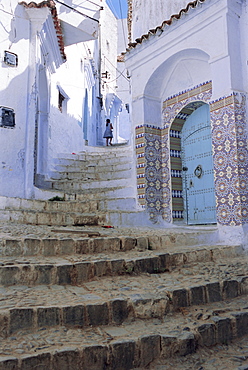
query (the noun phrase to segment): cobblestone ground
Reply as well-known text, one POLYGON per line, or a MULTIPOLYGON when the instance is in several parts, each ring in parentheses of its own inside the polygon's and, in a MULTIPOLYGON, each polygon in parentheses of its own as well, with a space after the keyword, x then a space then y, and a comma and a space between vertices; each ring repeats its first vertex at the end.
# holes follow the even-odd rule
MULTIPOLYGON (((177 267, 171 271, 160 274, 143 274, 139 276, 130 274, 126 274, 122 276, 95 278, 93 280, 86 282, 79 287, 69 285, 65 286, 53 285, 39 285, 34 287, 14 285, 14 286, 0 288, 0 308, 4 309, 8 308, 30 306, 35 306, 64 304, 68 301, 72 304, 79 304, 82 299, 87 302, 92 301, 103 301, 117 297, 129 298, 134 299, 139 296, 144 296, 151 291, 158 296, 166 296, 166 291, 178 289, 188 286, 201 285, 214 281, 229 279, 233 277, 248 275, 248 256, 234 257, 230 262, 199 262, 177 267), (61 297, 59 302, 57 296, 61 297)), ((46 257, 42 257, 39 263, 48 263, 68 261, 73 262, 73 257, 64 258, 46 257)), ((128 257, 134 256, 143 256, 143 252, 129 252, 128 257)), ((94 260, 106 258, 106 254, 98 254, 97 259, 94 255, 90 258, 94 260)), ((89 256, 80 256, 81 261, 86 259, 90 260, 89 256)), ((114 254, 108 254, 107 258, 114 258, 114 254)), ((22 258, 18 257, 18 261, 22 263, 22 258)), ((29 258, 30 264, 35 258, 29 258)), ((28 260, 25 257, 23 261, 28 260)), ((151 250, 150 254, 154 253, 151 250)))
POLYGON ((202 348, 198 350, 196 354, 191 354, 184 357, 174 358, 166 360, 161 360, 157 361, 150 365, 147 369, 152 370, 248 370, 248 337, 246 337, 227 345, 218 345, 213 348, 202 348))
POLYGON ((59 227, 43 225, 32 225, 4 222, 3 220, 0 224, 0 237, 13 236, 30 235, 43 237, 41 236, 51 236, 56 234, 53 230, 63 230, 69 229, 75 231, 86 231, 84 230, 96 231, 103 235, 109 236, 124 235, 137 235, 142 236, 155 235, 159 236, 167 234, 173 231, 174 232, 179 229, 185 233, 191 233, 195 230, 196 232, 207 231, 212 231, 216 229, 215 227, 211 226, 206 226, 202 227, 198 226, 193 226, 189 228, 185 226, 179 228, 173 225, 171 225, 169 229, 149 228, 122 228, 117 227, 115 228, 110 225, 100 226, 94 226, 76 227, 72 226, 68 227, 59 226, 59 227))
MULTIPOLYGON (((209 282, 240 277, 248 275, 248 255, 211 262, 199 262, 178 266, 162 274, 144 274, 137 276, 128 273, 124 276, 106 277, 100 279, 96 277, 80 286, 52 286, 40 285, 35 287, 23 286, 0 287, 0 306, 2 310, 16 307, 43 306, 52 305, 79 304, 83 297, 84 301, 100 302, 117 297, 132 299, 140 295, 144 297, 149 292, 159 295, 167 290, 176 289, 184 286, 199 285, 209 282), (61 301, 58 301, 57 292, 59 297, 61 301)), ((145 334, 156 333, 161 329, 166 333, 172 333, 183 328, 192 330, 213 316, 223 315, 227 317, 229 312, 244 310, 248 312, 248 297, 244 295, 236 298, 235 303, 231 300, 200 306, 188 307, 177 313, 169 313, 163 319, 137 320, 133 323, 131 319, 119 326, 102 326, 97 328, 87 327, 82 329, 76 328, 71 329, 67 327, 41 328, 36 332, 20 331, 1 341, 0 346, 0 359, 6 356, 18 356, 24 354, 36 354, 46 350, 51 351, 55 348, 68 346, 74 348, 84 345, 97 344, 109 344, 118 338, 133 339, 145 334)), ((149 365, 146 369, 153 370, 248 370, 248 336, 237 340, 227 345, 217 345, 212 348, 198 348, 197 353, 181 357, 173 357, 169 359, 160 359, 149 365)), ((54 232, 55 227, 0 223, 0 238, 16 237, 63 237, 63 233, 54 232)), ((29 263, 62 263, 68 261, 72 262, 80 260, 98 260, 115 258, 116 254, 100 253, 96 255, 64 256, 58 258, 54 256, 50 257, 4 257, 2 263, 7 265, 12 259, 23 264, 25 259, 29 263)), ((78 231, 93 230, 103 236, 137 235, 142 236, 163 236, 166 230, 116 229, 105 229, 101 227, 74 228, 78 231)), ((128 251, 128 258, 142 257, 144 255, 152 255, 157 252, 140 250, 128 251)), ((168 251, 182 251, 186 248, 168 246, 168 251)), ((65 237, 75 237, 74 233, 67 232, 65 237)), ((125 253, 120 257, 125 259, 125 253)))
MULTIPOLYGON (((235 301, 236 307, 232 302, 228 303, 219 302, 203 306, 187 308, 176 314, 168 314, 162 320, 158 319, 153 319, 148 321, 137 319, 135 322, 128 320, 120 326, 107 326, 69 329, 65 327, 49 328, 42 327, 35 333, 26 330, 22 330, 17 333, 13 333, 11 336, 0 343, 0 356, 16 355, 26 353, 33 354, 45 349, 51 351, 55 345, 58 348, 68 345, 75 348, 83 345, 98 344, 108 344, 120 338, 131 339, 144 335, 154 333, 163 332, 171 335, 181 331, 183 327, 186 332, 203 324, 209 317, 217 316, 221 314, 228 318, 228 311, 243 310, 248 309, 246 297, 241 297, 235 301)), ((203 365, 196 367, 199 361, 203 361, 204 365, 203 369, 211 369, 210 365, 218 366, 222 361, 222 356, 225 361, 230 361, 232 365, 224 369, 236 369, 238 365, 248 363, 248 338, 242 338, 227 345, 218 345, 212 348, 199 349, 196 354, 175 358, 158 361, 150 366, 149 369, 157 369, 171 369, 181 369, 187 364, 186 369, 195 369, 199 370, 203 365), (192 363, 195 367, 189 367, 192 363), (212 362, 209 362, 211 357, 212 362)), ((217 367, 212 367, 212 369, 220 369, 217 367)))

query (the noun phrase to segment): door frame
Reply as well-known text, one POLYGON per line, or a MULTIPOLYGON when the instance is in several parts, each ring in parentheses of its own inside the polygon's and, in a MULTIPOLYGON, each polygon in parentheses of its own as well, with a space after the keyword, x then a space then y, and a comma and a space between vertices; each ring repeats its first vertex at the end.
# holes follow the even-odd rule
MULTIPOLYGON (((180 132, 180 147, 178 157, 180 154, 181 174, 181 196, 182 200, 181 203, 181 207, 183 207, 181 211, 175 211, 173 208, 175 203, 175 199, 173 197, 174 193, 179 193, 178 189, 176 192, 173 188, 173 162, 171 154, 170 157, 171 179, 171 196, 172 214, 173 222, 180 221, 187 224, 194 225, 199 223, 189 223, 189 210, 187 186, 187 168, 183 165, 182 160, 182 149, 181 131, 188 117, 199 108, 204 105, 207 105, 209 108, 209 104, 204 101, 198 100, 189 103, 182 107, 173 120, 170 129, 169 133, 170 139, 170 153, 172 153, 172 147, 171 132, 180 132), (174 217, 177 214, 179 214, 179 218, 174 217), (180 214, 184 215, 180 219, 180 214)), ((212 222, 200 223, 198 224, 216 224, 217 222, 216 220, 212 222)), ((211 114, 210 119, 209 126, 211 131, 211 114)), ((215 190, 214 192, 214 197, 216 197, 215 190)), ((216 205, 216 198, 215 200, 215 207, 216 205)), ((214 171, 214 165, 212 166, 214 171)), ((212 147, 212 141, 211 144, 212 147)), ((213 153, 212 156, 213 159, 213 153)))

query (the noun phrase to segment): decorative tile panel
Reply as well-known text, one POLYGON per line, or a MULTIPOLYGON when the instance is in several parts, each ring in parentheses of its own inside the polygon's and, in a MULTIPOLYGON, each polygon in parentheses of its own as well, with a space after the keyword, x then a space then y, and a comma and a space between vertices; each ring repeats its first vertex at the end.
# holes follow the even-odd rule
POLYGON ((248 222, 248 208, 247 204, 248 196, 248 180, 247 176, 248 172, 247 128, 246 125, 246 96, 243 94, 233 94, 213 102, 210 106, 211 113, 212 135, 214 167, 217 211, 217 219, 219 224, 226 225, 239 225, 248 222))
POLYGON ((145 187, 146 182, 145 177, 145 162, 146 164, 145 155, 145 130, 144 126, 137 126, 136 129, 135 146, 136 144, 137 170, 137 184, 138 200, 141 205, 144 206, 146 205, 145 196, 145 187))
POLYGON ((162 117, 162 127, 143 125, 136 127, 137 182, 139 203, 148 209, 151 219, 155 224, 160 216, 169 223, 173 217, 182 217, 181 208, 182 204, 180 186, 181 169, 175 165, 171 170, 170 150, 174 151, 174 160, 180 159, 173 143, 174 138, 177 138, 186 118, 191 113, 186 110, 188 106, 194 110, 204 103, 208 103, 210 107, 214 169, 217 215, 218 223, 224 225, 239 225, 248 221, 248 159, 246 117, 246 111, 245 107, 246 99, 244 95, 233 94, 210 103, 212 92, 212 83, 209 81, 191 89, 184 91, 165 100, 163 104, 162 117), (171 177, 173 171, 173 179, 173 190, 171 184, 171 177), (171 138, 173 148, 169 147, 171 138), (173 199, 173 214, 172 211, 172 197, 173 199))
POLYGON ((168 197, 163 199, 165 200, 163 218, 168 221, 174 218, 183 218, 182 184, 181 184, 175 180, 175 171, 181 172, 181 164, 180 155, 174 150, 173 137, 181 137, 180 132, 185 121, 191 113, 205 102, 207 103, 210 99, 212 94, 212 82, 207 82, 169 98, 163 103, 163 129, 168 131, 162 138, 163 155, 164 153, 162 168, 170 169, 170 175, 164 178, 163 188, 168 197), (186 107, 190 105, 190 110, 186 107), (175 131, 179 131, 176 136, 175 131), (178 165, 176 162, 178 159, 178 165), (173 179, 172 176, 172 171, 173 173, 173 179))

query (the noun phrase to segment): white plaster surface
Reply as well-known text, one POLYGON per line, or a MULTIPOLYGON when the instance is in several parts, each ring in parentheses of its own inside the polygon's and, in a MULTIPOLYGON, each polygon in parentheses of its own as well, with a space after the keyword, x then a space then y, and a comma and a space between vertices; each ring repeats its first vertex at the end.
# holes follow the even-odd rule
MULTIPOLYGON (((0 55, 1 62, 0 69, 0 106, 12 107, 15 112, 16 126, 12 129, 0 128, 0 151, 1 155, 0 170, 0 194, 5 196, 35 198, 43 195, 34 186, 34 172, 45 177, 49 175, 49 169, 59 153, 68 154, 81 151, 88 145, 104 144, 102 138, 105 124, 106 112, 100 107, 100 97, 104 102, 108 92, 115 93, 116 89, 117 20, 104 1, 96 0, 87 6, 80 1, 66 2, 83 13, 97 19, 100 15, 100 27, 95 23, 100 35, 98 39, 95 31, 91 41, 83 42, 78 42, 79 34, 75 27, 68 28, 72 31, 68 36, 72 45, 65 47, 66 62, 62 63, 55 30, 48 8, 33 9, 26 9, 15 0, 2 0, 0 12, 1 21, 0 34, 0 42, 1 46, 0 55), (14 68, 3 63, 5 49, 18 55, 18 66, 14 68), (62 113, 58 108, 58 102, 59 90, 66 98, 62 105, 62 113), (109 71, 109 78, 106 85, 100 75, 105 69, 109 71), (38 33, 42 30, 43 36, 38 33)), ((58 17, 62 16, 73 23, 73 16, 74 12, 62 5, 57 6, 58 17)), ((81 15, 81 23, 78 12, 75 21, 78 27, 84 29, 85 17, 81 15)), ((114 117, 114 125, 118 124, 118 117, 114 117)))
MULTIPOLYGON (((233 91, 244 91, 244 83, 242 76, 246 71, 244 67, 246 55, 239 42, 241 32, 244 28, 244 20, 240 21, 240 14, 247 20, 247 15, 245 5, 241 8, 239 3, 232 4, 226 0, 213 0, 209 2, 205 2, 194 9, 190 9, 186 15, 182 15, 181 19, 164 28, 162 33, 151 36, 126 53, 126 66, 131 75, 132 103, 132 122, 134 127, 140 124, 161 124, 161 105, 164 100, 173 95, 191 88, 209 80, 213 80, 213 100, 229 94, 233 91)), ((140 3, 139 13, 145 13, 145 5, 140 3)))
POLYGON ((181 9, 185 8, 189 1, 187 0, 170 0, 166 1, 162 0, 137 0, 133 2, 133 20, 132 39, 134 40, 144 34, 148 32, 148 30, 156 27, 160 25, 164 21, 170 19, 172 14, 178 14, 181 9))

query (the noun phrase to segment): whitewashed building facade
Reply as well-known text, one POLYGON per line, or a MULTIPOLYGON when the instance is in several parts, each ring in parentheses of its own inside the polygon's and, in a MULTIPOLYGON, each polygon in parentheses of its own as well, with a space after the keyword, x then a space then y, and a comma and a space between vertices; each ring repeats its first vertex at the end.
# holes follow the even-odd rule
POLYGON ((82 4, 78 1, 55 2, 51 1, 25 3, 14 0, 1 0, 0 5, 1 18, 0 37, 1 45, 0 56, 1 60, 0 71, 0 151, 1 155, 0 178, 0 196, 31 198, 42 198, 43 194, 38 188, 49 174, 49 169, 54 158, 60 153, 80 152, 88 145, 103 145, 103 132, 105 128, 105 118, 110 117, 116 125, 121 103, 116 95, 117 20, 106 4, 104 0, 86 1, 82 4))
POLYGON ((248 2, 244 0, 233 0, 159 1, 135 1, 129 0, 129 45, 124 55, 126 67, 131 77, 132 101, 132 126, 136 137, 137 181, 138 195, 140 203, 148 211, 153 222, 157 223, 160 218, 170 223, 182 223, 191 225, 206 224, 217 224, 222 233, 242 234, 246 229, 248 221, 248 166, 247 129, 247 92, 248 88, 247 69, 247 46, 248 2))

